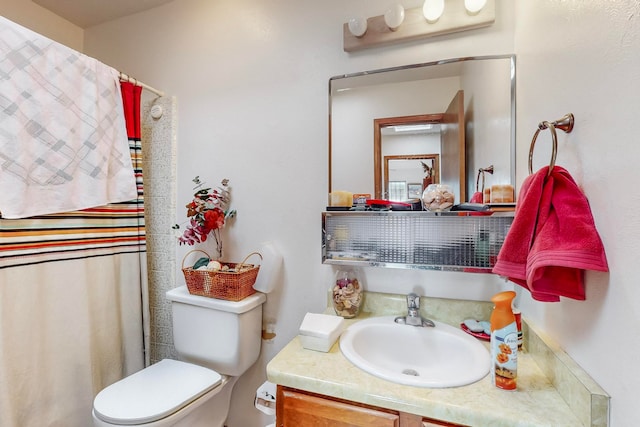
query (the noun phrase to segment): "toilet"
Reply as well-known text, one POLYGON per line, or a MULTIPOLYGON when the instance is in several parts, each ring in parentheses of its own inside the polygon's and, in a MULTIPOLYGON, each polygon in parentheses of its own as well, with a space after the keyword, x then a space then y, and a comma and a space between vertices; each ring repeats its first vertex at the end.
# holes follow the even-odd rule
POLYGON ((92 414, 95 427, 137 426, 154 427, 182 426, 197 427, 201 426, 223 427, 228 414, 232 389, 240 375, 255 363, 260 353, 262 321, 262 305, 267 299, 263 293, 258 292, 236 302, 191 295, 185 285, 165 293, 172 306, 174 344, 181 360, 164 359, 105 388, 95 397, 92 414))

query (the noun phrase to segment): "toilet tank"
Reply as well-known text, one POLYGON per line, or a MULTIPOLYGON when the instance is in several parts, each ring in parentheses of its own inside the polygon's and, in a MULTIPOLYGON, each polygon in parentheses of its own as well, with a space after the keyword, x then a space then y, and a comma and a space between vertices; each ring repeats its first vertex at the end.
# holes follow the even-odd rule
POLYGON ((231 376, 238 376, 245 372, 257 359, 260 354, 262 322, 262 304, 267 300, 263 293, 256 293, 237 302, 199 296, 190 294, 185 285, 167 292, 166 296, 172 307, 173 339, 175 347, 182 360, 213 369, 219 373, 231 376))

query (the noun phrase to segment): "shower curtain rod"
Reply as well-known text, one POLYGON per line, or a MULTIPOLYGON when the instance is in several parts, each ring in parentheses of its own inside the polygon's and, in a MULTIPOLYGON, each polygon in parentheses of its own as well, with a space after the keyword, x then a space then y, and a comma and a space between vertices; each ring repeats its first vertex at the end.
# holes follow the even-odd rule
POLYGON ((122 72, 119 72, 120 76, 119 76, 121 81, 126 81, 134 84, 152 92, 161 97, 165 96, 164 92, 163 92, 145 84, 134 78, 122 72))

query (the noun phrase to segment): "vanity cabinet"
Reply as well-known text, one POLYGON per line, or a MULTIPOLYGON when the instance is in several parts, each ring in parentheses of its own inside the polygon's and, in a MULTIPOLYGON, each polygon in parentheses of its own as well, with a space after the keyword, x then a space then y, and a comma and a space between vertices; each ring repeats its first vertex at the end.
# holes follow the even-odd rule
POLYGON ((308 392, 282 386, 278 386, 276 401, 276 427, 300 427, 304 426, 325 427, 438 427, 447 426, 460 427, 460 425, 424 418, 420 416, 358 403, 308 392))

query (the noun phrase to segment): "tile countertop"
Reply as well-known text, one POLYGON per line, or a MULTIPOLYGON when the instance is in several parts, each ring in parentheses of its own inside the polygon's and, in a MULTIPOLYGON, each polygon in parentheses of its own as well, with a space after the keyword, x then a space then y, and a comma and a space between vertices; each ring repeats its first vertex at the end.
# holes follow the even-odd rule
MULTIPOLYGON (((327 353, 304 349, 297 336, 270 361, 267 367, 268 380, 277 384, 320 394, 465 425, 498 427, 585 426, 591 427, 608 425, 608 413, 609 397, 557 347, 544 345, 544 340, 528 324, 524 328, 524 347, 531 341, 536 353, 524 351, 518 355, 518 391, 505 391, 492 386, 489 375, 479 381, 467 386, 451 388, 422 388, 395 384, 368 374, 349 362, 342 354, 337 341, 327 353), (562 381, 564 390, 559 390, 557 381, 562 381), (539 352, 543 359, 540 365, 539 352)), ((424 316, 457 326, 465 318, 488 319, 492 308, 491 303, 423 298, 421 308, 424 316), (424 311, 427 306, 429 314, 424 311)), ((367 293, 361 315, 347 323, 374 316, 406 313, 405 296, 367 293)))

